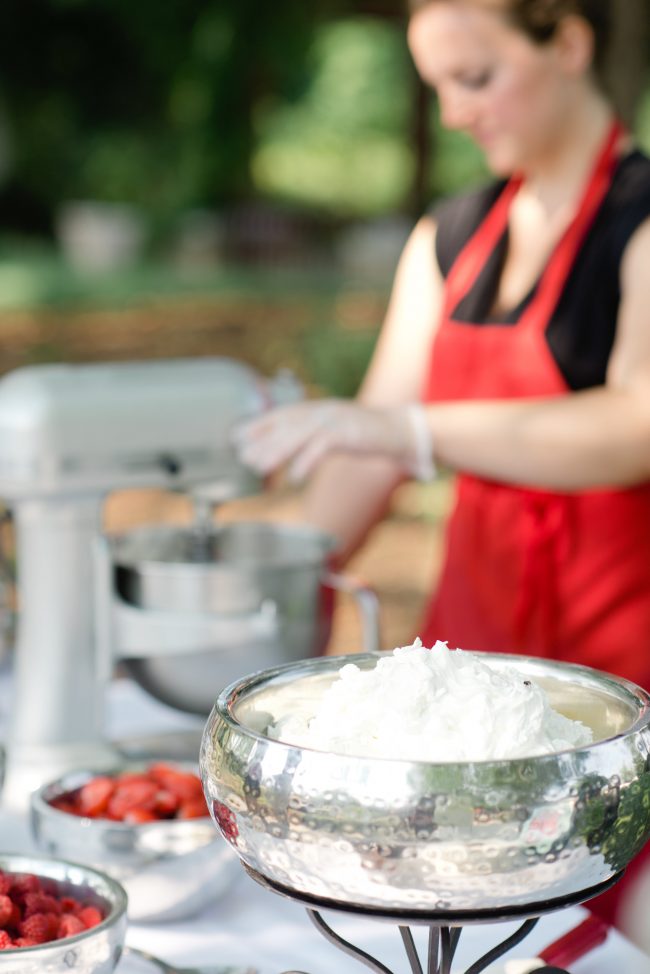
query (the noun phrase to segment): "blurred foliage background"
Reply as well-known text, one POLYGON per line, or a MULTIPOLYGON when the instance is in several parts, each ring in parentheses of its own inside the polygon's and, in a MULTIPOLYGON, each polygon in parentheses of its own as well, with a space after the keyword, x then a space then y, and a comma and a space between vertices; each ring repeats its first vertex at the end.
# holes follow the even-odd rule
MULTIPOLYGON (((465 137, 440 130, 435 103, 416 78, 405 43, 405 21, 402 0, 277 0, 272 5, 246 0, 5 0, 0 7, 0 334, 4 334, 0 370, 33 360, 228 353, 247 357, 264 368, 290 363, 315 387, 340 394, 352 393, 370 353, 399 249, 415 217, 432 201, 487 177, 479 154, 465 137), (105 309, 120 310, 125 327, 107 323, 105 309), (171 307, 178 325, 160 324, 171 307)), ((648 0, 616 3, 618 56, 609 77, 624 115, 645 148, 650 148, 648 0)))
MULTIPOLYGON (((28 363, 225 355, 246 361, 266 374, 288 366, 314 394, 351 395, 356 389, 376 340, 399 251, 416 217, 437 199, 487 178, 480 155, 466 138, 440 129, 435 98, 418 82, 405 44, 405 0, 3 0, 0 4, 0 374, 28 363)), ((401 645, 414 628, 440 560, 441 522, 449 502, 447 482, 442 477, 433 485, 406 485, 352 568, 380 594, 384 646, 401 645)), ((617 19, 609 79, 623 115, 645 147, 650 150, 649 0, 611 0, 617 19)), ((176 500, 116 498, 107 522, 117 529, 176 516, 176 500)), ((339 599, 330 651, 358 650, 362 637, 354 605, 339 599)))

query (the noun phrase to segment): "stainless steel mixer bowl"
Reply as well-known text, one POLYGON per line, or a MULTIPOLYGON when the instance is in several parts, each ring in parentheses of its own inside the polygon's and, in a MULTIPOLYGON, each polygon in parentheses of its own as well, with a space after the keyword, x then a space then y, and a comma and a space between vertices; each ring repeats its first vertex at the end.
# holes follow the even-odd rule
POLYGON ((333 543, 332 537, 309 526, 255 522, 233 522, 211 528, 153 525, 109 538, 112 567, 112 584, 118 600, 140 613, 142 623, 156 613, 174 614, 174 624, 212 616, 225 633, 193 646, 190 637, 179 639, 178 652, 155 653, 155 636, 151 653, 139 656, 135 653, 123 662, 131 674, 153 696, 179 709, 207 716, 221 687, 247 673, 323 652, 331 630, 333 600, 326 578, 327 558, 333 543))
POLYGON ((200 764, 204 788, 214 821, 246 865, 272 884, 322 900, 375 910, 450 913, 520 909, 573 897, 613 878, 642 847, 650 835, 650 695, 632 684, 588 668, 523 657, 484 653, 481 658, 500 671, 510 667, 544 687, 554 708, 593 727, 595 744, 555 754, 501 761, 438 764, 338 755, 284 744, 266 736, 269 724, 303 706, 311 707, 347 662, 372 668, 380 657, 377 653, 310 660, 255 674, 226 688, 218 698, 203 734, 200 764))

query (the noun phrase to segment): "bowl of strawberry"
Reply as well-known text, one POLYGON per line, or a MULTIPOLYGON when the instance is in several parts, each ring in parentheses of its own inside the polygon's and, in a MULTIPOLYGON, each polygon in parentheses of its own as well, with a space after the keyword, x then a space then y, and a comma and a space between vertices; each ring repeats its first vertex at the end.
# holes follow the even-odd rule
POLYGON ((86 974, 110 974, 116 967, 122 952, 127 926, 127 896, 121 885, 104 873, 78 864, 54 859, 0 852, 0 974, 34 974, 45 971, 49 974, 63 974, 73 968, 81 970, 86 974))
POLYGON ((228 889, 239 874, 237 857, 215 829, 209 816, 200 780, 193 766, 156 761, 152 763, 129 762, 109 772, 74 771, 40 787, 31 797, 30 819, 32 835, 39 849, 48 854, 80 862, 104 871, 121 883, 128 894, 128 915, 131 922, 154 922, 180 919, 194 914, 228 889))

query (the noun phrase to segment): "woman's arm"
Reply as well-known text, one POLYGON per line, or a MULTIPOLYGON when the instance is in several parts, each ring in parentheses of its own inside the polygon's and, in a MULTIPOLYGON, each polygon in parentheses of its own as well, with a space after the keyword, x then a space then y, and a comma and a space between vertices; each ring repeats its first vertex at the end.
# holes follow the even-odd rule
MULTIPOLYGON (((439 316, 443 282, 435 258, 435 223, 426 216, 417 223, 406 245, 398 265, 389 305, 377 344, 358 395, 359 400, 368 406, 388 406, 416 401, 424 383, 431 345, 439 316)), ((378 457, 357 457, 346 454, 332 454, 319 465, 303 494, 299 514, 306 520, 334 534, 338 538, 340 559, 343 563, 361 544, 369 531, 385 513, 393 490, 404 477, 404 471, 397 463, 378 457)))
POLYGON ((427 410, 437 461, 458 470, 501 481, 560 490, 573 490, 612 486, 628 486, 650 479, 650 221, 644 222, 626 247, 621 269, 621 303, 616 337, 605 386, 555 398, 508 401, 478 401, 432 405, 427 410))
MULTIPOLYGON (((428 429, 436 460, 452 468, 506 483, 568 491, 610 486, 630 486, 650 479, 650 286, 646 269, 650 266, 650 219, 631 237, 621 264, 621 299, 617 331, 605 386, 567 395, 511 400, 469 401, 431 404, 417 414, 428 429)), ((442 285, 431 255, 435 230, 427 220, 416 229, 399 268, 386 323, 356 406, 339 402, 292 407, 251 424, 252 457, 262 468, 293 459, 304 471, 328 450, 331 455, 321 464, 303 499, 302 516, 338 536, 343 557, 352 552, 385 509, 391 492, 413 463, 414 447, 419 454, 420 435, 414 440, 412 425, 404 422, 403 404, 419 399, 441 301, 442 285)))

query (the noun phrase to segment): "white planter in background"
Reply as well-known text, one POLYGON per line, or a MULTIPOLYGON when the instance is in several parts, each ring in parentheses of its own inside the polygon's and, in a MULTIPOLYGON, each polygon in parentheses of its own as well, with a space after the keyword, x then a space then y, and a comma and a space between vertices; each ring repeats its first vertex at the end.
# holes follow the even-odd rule
POLYGON ((137 262, 142 252, 146 234, 145 220, 137 209, 129 205, 80 200, 65 202, 60 206, 56 221, 56 230, 59 244, 66 258, 72 266, 85 271, 106 271, 125 268, 137 262))

